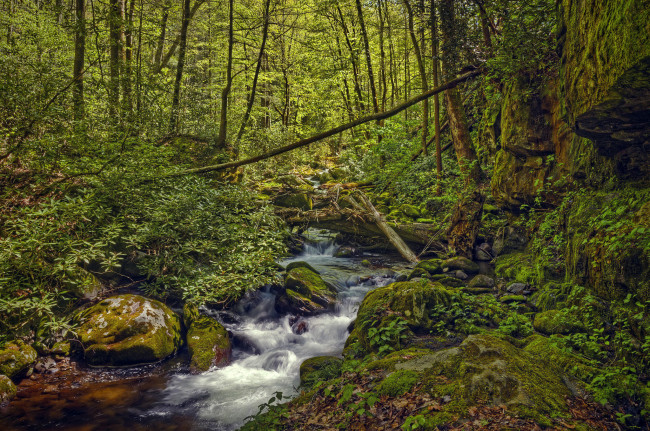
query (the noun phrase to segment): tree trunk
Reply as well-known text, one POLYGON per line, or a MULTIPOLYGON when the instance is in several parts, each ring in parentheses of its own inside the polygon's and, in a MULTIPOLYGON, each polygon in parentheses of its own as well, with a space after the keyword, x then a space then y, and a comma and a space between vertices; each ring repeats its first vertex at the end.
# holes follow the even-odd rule
POLYGON ((183 16, 180 37, 180 42, 179 55, 175 82, 171 109, 170 128, 170 133, 174 134, 178 132, 179 107, 180 101, 180 91, 184 66, 187 41, 187 34, 190 18, 190 0, 184 0, 183 16))
MULTIPOLYGON (((414 29, 414 17, 412 8, 410 4, 409 0, 404 0, 408 15, 408 26, 409 32, 413 45, 421 80, 422 92, 426 92, 428 89, 428 85, 424 61, 420 47, 414 29)), ((421 147, 426 157, 428 154, 427 144, 428 132, 428 125, 429 107, 428 100, 424 100, 422 106, 422 124, 421 147)))
MULTIPOLYGON (((437 179, 436 192, 439 197, 442 193, 441 187, 442 179, 442 153, 440 139, 440 134, 441 130, 440 123, 440 109, 439 96, 437 93, 434 97, 434 128, 436 159, 436 169, 437 179)), ((433 85, 435 89, 439 84, 439 77, 438 72, 439 68, 438 49, 438 38, 437 19, 435 9, 435 0, 431 0, 431 8, 430 12, 431 16, 432 48, 432 59, 433 65, 432 69, 433 73, 433 85)))
POLYGON ((163 5, 163 12, 161 21, 160 26, 160 33, 156 49, 153 60, 154 70, 159 70, 161 66, 166 35, 168 18, 169 18, 169 9, 172 5, 168 2, 163 5))
POLYGON ((220 127, 219 134, 216 144, 217 149, 226 148, 227 127, 228 99, 232 83, 232 55, 234 40, 233 24, 234 4, 233 0, 229 0, 229 25, 228 48, 228 53, 226 73, 226 84, 222 92, 221 99, 220 127))
POLYGON ((111 120, 118 124, 117 115, 119 105, 120 91, 120 71, 122 55, 123 25, 123 0, 110 0, 109 18, 110 48, 110 58, 109 67, 110 71, 109 94, 109 113, 111 120))
POLYGON ((365 54, 367 66, 372 99, 373 109, 374 114, 379 112, 379 107, 375 82, 371 58, 369 42, 364 19, 362 7, 361 0, 356 0, 356 5, 365 49, 365 54))
POLYGON ((131 80, 132 70, 133 48, 133 19, 135 0, 130 0, 126 17, 125 35, 124 68, 124 72, 122 78, 123 110, 129 118, 133 109, 131 80))
POLYGON ((85 115, 84 96, 84 79, 83 75, 84 67, 86 30, 85 19, 85 4, 86 0, 76 0, 75 5, 76 26, 75 27, 75 55, 73 69, 73 76, 76 82, 73 88, 73 100, 74 118, 76 122, 82 121, 85 115))
POLYGON ((254 102, 257 84, 264 54, 268 34, 268 30, 270 18, 270 4, 271 0, 266 0, 265 4, 262 40, 258 57, 250 95, 248 101, 246 110, 238 133, 236 138, 235 143, 239 142, 244 132, 246 125, 248 122, 254 102))
MULTIPOLYGON (((160 73, 162 68, 166 67, 169 61, 172 57, 179 46, 181 42, 181 35, 179 34, 174 41, 168 51, 161 60, 159 65, 154 69, 154 73, 160 73)), ((192 7, 189 13, 188 25, 202 4, 206 3, 206 0, 197 0, 195 4, 192 7)))
POLYGON ((377 6, 379 22, 379 33, 380 55, 380 62, 381 96, 381 111, 386 110, 387 90, 386 67, 386 58, 384 38, 385 18, 382 12, 382 5, 383 1, 379 0, 377 6))
POLYGON ((340 7, 337 6, 337 9, 348 49, 349 50, 354 82, 354 86, 356 97, 357 112, 361 115, 365 111, 365 107, 361 90, 360 79, 360 74, 357 54, 351 42, 349 31, 340 7))
POLYGON ((484 194, 479 190, 462 198, 456 205, 449 228, 447 232, 448 246, 451 254, 464 256, 471 259, 473 254, 473 249, 480 226, 484 199, 484 194))

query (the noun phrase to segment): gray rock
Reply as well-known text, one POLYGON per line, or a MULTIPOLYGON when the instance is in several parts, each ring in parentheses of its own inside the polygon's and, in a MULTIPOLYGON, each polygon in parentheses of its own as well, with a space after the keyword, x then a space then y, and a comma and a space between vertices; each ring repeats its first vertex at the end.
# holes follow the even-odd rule
POLYGON ((517 295, 527 294, 526 292, 530 293, 530 287, 528 284, 522 283, 513 283, 509 285, 508 286, 506 290, 508 290, 506 291, 512 294, 517 295))
POLYGON ((457 270, 454 274, 454 277, 459 279, 461 280, 465 280, 469 278, 469 277, 466 273, 461 270, 457 270))
POLYGON ((493 288, 495 285, 494 279, 490 277, 485 275, 480 274, 476 276, 469 282, 468 287, 473 288, 493 288))

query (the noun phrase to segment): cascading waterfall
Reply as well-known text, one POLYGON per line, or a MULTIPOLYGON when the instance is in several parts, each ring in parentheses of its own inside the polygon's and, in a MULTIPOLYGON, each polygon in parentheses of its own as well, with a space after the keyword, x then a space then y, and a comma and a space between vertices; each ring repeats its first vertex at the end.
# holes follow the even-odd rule
POLYGON ((217 312, 213 315, 223 323, 234 338, 233 362, 229 366, 197 375, 178 374, 171 377, 164 392, 163 400, 155 411, 147 414, 197 415, 196 429, 228 430, 235 429, 242 425, 246 417, 256 413, 259 405, 266 402, 277 390, 286 395, 294 395, 299 382, 299 367, 304 360, 314 356, 329 355, 340 355, 348 333, 347 328, 356 315, 359 304, 364 296, 371 288, 387 284, 392 281, 391 275, 379 274, 361 266, 355 260, 332 257, 336 246, 331 236, 321 235, 306 245, 302 254, 281 263, 285 264, 299 260, 307 262, 320 272, 323 278, 337 287, 339 294, 339 301, 335 311, 310 317, 278 316, 274 309, 275 295, 268 290, 257 292, 239 303, 235 312, 217 312), (295 330, 298 324, 305 332, 295 330))

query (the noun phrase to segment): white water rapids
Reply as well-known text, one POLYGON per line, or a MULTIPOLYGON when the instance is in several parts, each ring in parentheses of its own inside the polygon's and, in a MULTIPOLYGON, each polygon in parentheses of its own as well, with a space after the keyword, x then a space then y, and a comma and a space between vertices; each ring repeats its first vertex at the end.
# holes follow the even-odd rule
POLYGON ((304 360, 314 356, 329 355, 340 355, 348 333, 347 328, 356 315, 359 304, 369 290, 393 281, 389 270, 377 271, 362 267, 357 259, 333 258, 335 247, 332 239, 320 237, 318 242, 306 246, 303 254, 281 262, 284 266, 293 261, 306 261, 321 273, 322 278, 336 286, 339 293, 339 300, 336 308, 333 312, 300 319, 292 315, 278 316, 274 309, 275 296, 269 292, 260 292, 241 302, 233 313, 222 312, 213 314, 231 333, 235 341, 232 364, 222 369, 215 369, 198 375, 176 374, 170 378, 158 407, 145 415, 181 414, 195 417, 196 429, 227 430, 238 429, 244 422, 246 417, 256 413, 260 404, 267 402, 277 390, 285 396, 295 395, 299 382, 299 367, 304 360), (292 325, 306 325, 307 331, 299 335, 292 330, 292 325))

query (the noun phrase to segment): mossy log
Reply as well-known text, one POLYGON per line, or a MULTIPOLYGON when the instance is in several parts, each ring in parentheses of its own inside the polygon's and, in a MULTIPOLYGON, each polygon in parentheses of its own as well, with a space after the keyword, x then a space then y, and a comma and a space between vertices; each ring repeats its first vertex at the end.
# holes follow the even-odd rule
MULTIPOLYGON (((337 209, 329 208, 304 211, 294 208, 278 208, 275 213, 284 219, 286 223, 293 226, 306 225, 317 228, 328 229, 350 234, 374 238, 384 238, 384 234, 368 214, 348 208, 337 209)), ((439 234, 439 229, 431 224, 421 223, 409 223, 403 224, 389 223, 393 230, 407 243, 424 246, 428 244, 437 248, 444 248, 441 241, 430 243, 430 239, 439 234)))

